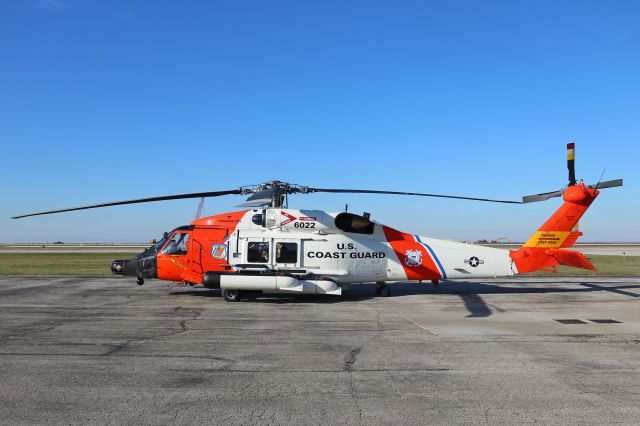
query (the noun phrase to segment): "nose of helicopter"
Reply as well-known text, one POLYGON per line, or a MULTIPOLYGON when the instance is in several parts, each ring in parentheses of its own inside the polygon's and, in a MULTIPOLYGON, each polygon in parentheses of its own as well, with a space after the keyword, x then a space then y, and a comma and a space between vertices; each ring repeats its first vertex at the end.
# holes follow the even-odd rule
POLYGON ((125 260, 123 261, 123 265, 122 274, 126 276, 142 276, 139 266, 138 258, 133 258, 135 259, 125 260))
POLYGON ((111 268, 111 272, 116 275, 133 276, 138 276, 142 277, 140 268, 138 266, 138 258, 132 258, 134 259, 123 260, 121 259, 112 261, 111 268))
POLYGON ((123 275, 124 266, 125 260, 113 260, 111 266, 111 273, 119 275, 123 275))
POLYGON ((113 274, 143 278, 157 278, 157 252, 152 249, 147 249, 136 257, 132 259, 123 260, 121 259, 112 261, 111 270, 113 274))

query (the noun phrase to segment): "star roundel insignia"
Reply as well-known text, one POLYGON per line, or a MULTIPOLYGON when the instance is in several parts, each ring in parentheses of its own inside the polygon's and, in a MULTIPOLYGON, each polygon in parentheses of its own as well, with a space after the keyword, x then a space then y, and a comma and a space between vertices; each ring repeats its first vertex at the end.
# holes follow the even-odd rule
POLYGON ((472 267, 476 267, 481 264, 484 264, 484 260, 480 260, 478 257, 474 256, 473 256, 468 259, 467 258, 464 262, 468 264, 472 267))

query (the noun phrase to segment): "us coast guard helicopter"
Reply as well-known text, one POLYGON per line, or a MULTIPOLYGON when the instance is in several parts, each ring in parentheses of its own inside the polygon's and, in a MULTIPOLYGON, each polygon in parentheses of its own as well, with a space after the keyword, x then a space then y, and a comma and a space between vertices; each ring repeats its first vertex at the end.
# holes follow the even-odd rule
POLYGON ((574 169, 574 143, 568 146, 569 185, 561 190, 524 197, 522 201, 513 201, 435 194, 355 189, 315 188, 274 181, 255 186, 221 191, 173 195, 98 204, 22 215, 18 218, 102 207, 178 199, 214 197, 228 195, 250 195, 244 206, 249 209, 201 218, 164 234, 161 240, 132 259, 112 261, 112 273, 135 277, 139 285, 152 278, 219 289, 224 300, 231 302, 238 301, 243 291, 261 291, 267 293, 341 295, 343 283, 377 282, 376 293, 380 296, 390 296, 389 281, 431 281, 436 285, 440 280, 510 276, 560 265, 595 270, 595 266, 580 252, 568 250, 582 234, 577 228, 578 221, 599 194, 599 189, 622 186, 621 179, 589 185, 576 181, 574 169), (348 212, 330 213, 319 210, 292 209, 287 207, 288 195, 311 193, 385 194, 447 198, 473 201, 518 204, 540 201, 562 196, 564 203, 533 235, 520 249, 512 251, 431 238, 403 232, 373 221, 367 213, 360 215, 348 212))

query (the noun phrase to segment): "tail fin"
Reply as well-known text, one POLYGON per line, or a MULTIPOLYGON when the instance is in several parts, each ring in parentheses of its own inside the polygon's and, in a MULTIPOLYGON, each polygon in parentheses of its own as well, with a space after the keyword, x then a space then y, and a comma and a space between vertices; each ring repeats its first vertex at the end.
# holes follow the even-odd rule
POLYGON ((582 234, 578 229, 578 222, 583 215, 600 192, 599 191, 588 187, 581 183, 581 184, 568 187, 563 194, 564 203, 531 237, 523 246, 530 248, 562 248, 571 247, 582 234))
POLYGON ((580 183, 568 187, 563 194, 564 203, 519 250, 511 252, 511 256, 519 273, 529 272, 558 265, 563 265, 585 269, 596 270, 595 266, 580 253, 575 251, 561 249, 571 247, 582 234, 577 229, 578 222, 594 200, 600 194, 598 190, 580 183))

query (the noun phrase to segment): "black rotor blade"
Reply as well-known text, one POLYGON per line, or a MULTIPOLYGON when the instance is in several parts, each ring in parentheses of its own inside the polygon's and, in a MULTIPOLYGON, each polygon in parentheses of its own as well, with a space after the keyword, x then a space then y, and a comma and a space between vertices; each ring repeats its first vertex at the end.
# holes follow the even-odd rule
POLYGON ((239 189, 232 190, 211 192, 204 192, 174 195, 153 197, 146 198, 112 202, 98 204, 62 209, 39 212, 21 215, 12 217, 12 219, 16 219, 33 216, 50 214, 81 210, 104 207, 141 203, 161 201, 169 200, 210 197, 213 197, 227 195, 240 194, 243 192, 239 189))
POLYGON ((409 192, 389 191, 373 190, 351 189, 341 189, 319 188, 308 188, 309 192, 345 193, 362 193, 379 194, 402 195, 420 196, 442 198, 456 199, 488 202, 512 204, 522 204, 522 201, 499 200, 483 198, 458 196, 438 194, 420 193, 409 192))

